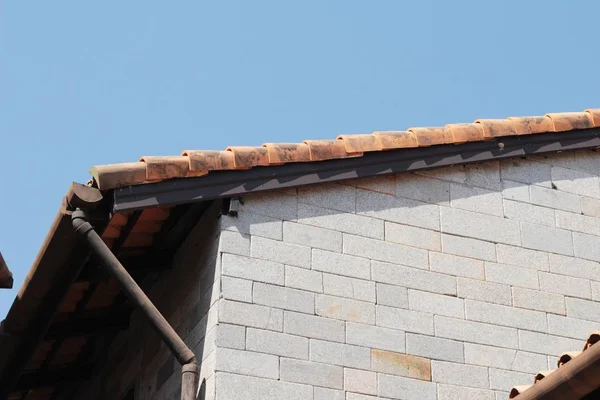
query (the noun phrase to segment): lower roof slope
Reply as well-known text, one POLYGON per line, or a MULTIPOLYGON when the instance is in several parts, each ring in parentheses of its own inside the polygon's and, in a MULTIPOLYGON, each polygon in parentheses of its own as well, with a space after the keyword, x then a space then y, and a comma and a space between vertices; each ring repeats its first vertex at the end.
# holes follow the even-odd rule
MULTIPOLYGON (((567 364, 587 350, 593 345, 600 341, 600 331, 595 331, 590 334, 581 351, 576 351, 566 352, 559 356, 557 360, 557 368, 552 370, 541 371, 533 378, 533 384, 514 386, 509 393, 509 399, 515 398, 518 400, 520 395, 528 390, 551 374, 555 373, 559 369, 564 368, 567 364)), ((600 393, 594 392, 592 398, 596 398, 600 397, 600 393)), ((586 395, 585 399, 588 399, 586 395)))

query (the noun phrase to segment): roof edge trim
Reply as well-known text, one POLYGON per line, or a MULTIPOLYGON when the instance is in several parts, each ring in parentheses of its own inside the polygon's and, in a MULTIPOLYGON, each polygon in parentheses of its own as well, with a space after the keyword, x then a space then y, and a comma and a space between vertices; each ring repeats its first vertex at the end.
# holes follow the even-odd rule
POLYGON ((119 212, 161 206, 168 206, 186 203, 239 196, 245 194, 299 187, 307 185, 341 181, 350 179, 371 177, 457 165, 461 165, 502 159, 585 149, 595 149, 600 147, 600 128, 590 128, 571 131, 567 134, 554 132, 531 135, 506 136, 491 140, 456 144, 448 144, 426 147, 366 153, 361 157, 305 163, 296 163, 265 167, 256 167, 248 170, 216 171, 201 178, 182 178, 141 185, 136 185, 114 189, 113 210, 119 212))

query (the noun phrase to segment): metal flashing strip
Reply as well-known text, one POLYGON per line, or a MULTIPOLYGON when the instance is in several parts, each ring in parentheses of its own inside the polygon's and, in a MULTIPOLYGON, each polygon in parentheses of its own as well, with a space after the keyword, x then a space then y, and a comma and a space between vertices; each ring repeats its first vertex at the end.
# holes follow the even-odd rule
POLYGON ((215 171, 206 176, 193 178, 183 178, 114 189, 113 211, 120 212, 160 206, 167 206, 221 198, 228 198, 253 193, 359 178, 371 177, 457 165, 476 163, 530 155, 537 155, 585 149, 594 149, 600 147, 600 127, 566 132, 504 137, 494 140, 385 151, 366 153, 361 157, 319 162, 285 164, 280 166, 258 167, 247 170, 215 171))

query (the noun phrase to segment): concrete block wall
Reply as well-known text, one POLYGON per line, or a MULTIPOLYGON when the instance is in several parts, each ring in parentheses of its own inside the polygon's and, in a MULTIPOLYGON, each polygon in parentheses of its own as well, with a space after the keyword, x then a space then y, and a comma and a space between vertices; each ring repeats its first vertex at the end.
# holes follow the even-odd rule
MULTIPOLYGON (((220 279, 216 262, 219 251, 219 205, 213 205, 202 218, 176 253, 171 269, 161 274, 147 293, 157 307, 202 362, 201 375, 202 385, 199 399, 214 399, 214 373, 216 342, 217 308, 220 290, 220 279)), ((103 369, 94 372, 95 379, 83 388, 75 398, 104 400, 109 399, 119 400, 133 387, 136 400, 168 400, 180 398, 181 367, 169 350, 160 340, 148 323, 138 312, 134 311, 129 329, 119 334, 109 348, 103 369)))
POLYGON ((245 197, 237 205, 238 217, 222 217, 219 256, 221 283, 214 363, 216 399, 360 400, 379 399, 434 400, 491 400, 508 398, 510 386, 531 382, 536 372, 555 367, 556 357, 563 351, 579 350, 588 334, 597 328, 600 318, 600 155, 594 152, 581 152, 541 158, 519 159, 326 185, 245 197))

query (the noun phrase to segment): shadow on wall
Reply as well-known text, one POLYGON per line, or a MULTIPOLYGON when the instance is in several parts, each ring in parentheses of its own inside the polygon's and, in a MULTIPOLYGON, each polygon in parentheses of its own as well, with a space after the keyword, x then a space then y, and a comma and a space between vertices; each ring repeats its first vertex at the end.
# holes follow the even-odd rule
MULTIPOLYGON (((219 218, 220 204, 215 203, 201 219, 182 246, 174 260, 169 282, 159 278, 156 289, 163 293, 157 305, 166 314, 168 320, 196 355, 198 364, 202 366, 203 362, 214 349, 214 338, 210 335, 216 320, 210 317, 210 311, 216 298, 214 294, 215 274, 219 237, 219 218)), ((181 389, 181 367, 160 339, 153 333, 152 338, 148 340, 144 355, 147 363, 140 381, 140 386, 145 385, 153 389, 146 394, 141 390, 139 399, 149 398, 153 391, 161 393, 167 398, 179 399, 181 389), (160 353, 166 354, 157 354, 156 348, 160 348, 160 353), (157 360, 164 360, 161 364, 157 364, 157 360)), ((201 377, 204 388, 198 398, 203 400, 206 392, 206 382, 201 377)))
POLYGON ((202 379, 199 390, 197 399, 200 400, 205 400, 206 396, 206 379, 202 379))
MULTIPOLYGON (((213 289, 219 237, 218 238, 220 204, 215 203, 206 212, 176 253, 171 268, 141 285, 152 301, 196 355, 199 364, 214 350, 213 341, 207 339, 212 328, 209 313, 214 300, 213 289)), ((119 399, 134 386, 135 399, 155 399, 160 398, 179 399, 181 388, 181 367, 175 358, 142 315, 137 311, 133 311, 129 329, 119 334, 110 345, 108 353, 104 355, 98 354, 99 359, 105 359, 106 363, 101 363, 101 370, 94 371, 94 378, 75 398, 98 399, 119 399)), ((198 399, 204 399, 207 384, 203 381, 203 388, 198 399)))
MULTIPOLYGON (((415 208, 427 208, 427 203, 450 206, 457 209, 472 210, 486 214, 504 217, 499 211, 504 193, 504 199, 537 204, 552 201, 553 191, 558 189, 568 196, 569 192, 585 195, 575 179, 597 178, 600 174, 600 154, 592 150, 585 150, 544 156, 532 156, 525 158, 517 158, 487 163, 464 165, 421 171, 413 173, 402 173, 388 178, 365 178, 363 187, 367 189, 378 181, 378 188, 374 190, 359 190, 356 195, 356 213, 368 215, 373 212, 388 214, 385 219, 391 221, 405 222, 405 216, 394 217, 394 213, 408 212, 415 208), (528 186, 535 186, 531 191, 528 186), (387 179, 388 184, 382 184, 387 179)), ((340 201, 341 207, 329 203, 328 207, 348 212, 340 201)), ((323 210, 324 215, 334 215, 335 211, 323 210)), ((310 188, 299 189, 300 193, 315 190, 310 188)), ((581 212, 574 205, 571 212, 581 212)), ((421 217, 427 210, 414 215, 421 217)), ((595 187, 587 190, 600 190, 595 187)))

